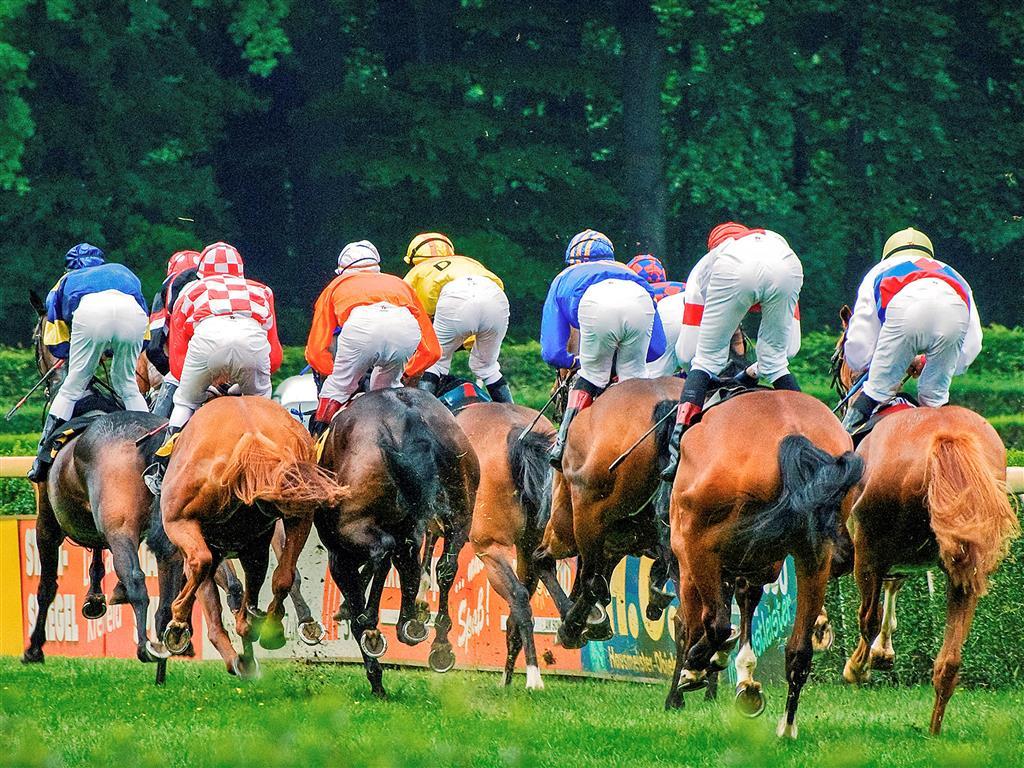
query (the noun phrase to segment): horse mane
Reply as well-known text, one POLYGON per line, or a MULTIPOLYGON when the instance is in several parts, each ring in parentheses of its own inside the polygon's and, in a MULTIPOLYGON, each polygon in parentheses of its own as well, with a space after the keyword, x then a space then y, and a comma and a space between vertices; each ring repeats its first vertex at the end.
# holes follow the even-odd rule
POLYGON ((953 586, 982 596, 987 591, 989 575, 1008 553, 1010 542, 1020 534, 1020 524, 1010 499, 1005 481, 999 479, 985 461, 982 446, 976 435, 969 432, 938 432, 933 437, 927 454, 926 497, 931 526, 938 543, 940 558, 953 586))

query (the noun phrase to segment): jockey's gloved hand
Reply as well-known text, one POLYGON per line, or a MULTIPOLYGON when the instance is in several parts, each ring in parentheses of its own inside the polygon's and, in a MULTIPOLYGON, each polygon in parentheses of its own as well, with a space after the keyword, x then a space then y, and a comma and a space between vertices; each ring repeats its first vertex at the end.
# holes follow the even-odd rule
POLYGON ((309 427, 311 435, 315 438, 319 437, 329 426, 332 420, 341 408, 342 404, 338 401, 330 398, 320 398, 316 412, 310 422, 309 427))
POLYGON ((914 358, 907 370, 907 375, 916 378, 920 376, 926 363, 926 356, 922 354, 914 358))
POLYGON ((751 369, 747 368, 724 382, 727 386, 732 385, 737 385, 752 388, 757 386, 758 382, 758 376, 750 374, 751 369))

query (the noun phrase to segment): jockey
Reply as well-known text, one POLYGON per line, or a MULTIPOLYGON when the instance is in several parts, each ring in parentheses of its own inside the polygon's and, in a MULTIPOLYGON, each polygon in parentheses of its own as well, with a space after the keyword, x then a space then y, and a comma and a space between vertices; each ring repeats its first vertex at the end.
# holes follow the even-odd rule
POLYGON ((439 359, 441 350, 428 315, 411 287, 399 277, 380 272, 380 256, 373 244, 365 240, 345 245, 338 258, 337 277, 332 280, 317 299, 313 320, 306 347, 306 359, 317 374, 326 377, 320 392, 319 405, 309 428, 314 435, 322 433, 337 413, 355 394, 364 375, 371 370, 370 390, 402 386, 402 374, 412 377, 420 374, 439 359), (332 355, 331 348, 337 328, 337 351, 332 355))
POLYGON ((965 371, 982 349, 982 333, 979 315, 970 286, 963 277, 948 265, 934 258, 932 243, 926 235, 909 227, 892 235, 884 244, 881 262, 868 271, 860 286, 853 315, 848 324, 844 353, 847 364, 857 377, 867 370, 867 377, 860 395, 847 411, 843 426, 852 432, 869 418, 875 408, 897 394, 905 373, 920 374, 918 397, 920 405, 938 407, 948 402, 951 378, 965 371), (917 355, 925 355, 925 364, 914 361, 917 355))
POLYGON ((433 321, 433 326, 441 348, 441 358, 420 377, 419 388, 436 394, 441 378, 449 373, 454 353, 472 337, 474 341, 469 358, 469 368, 484 384, 493 402, 512 403, 511 392, 502 374, 498 360, 500 349, 509 325, 509 304, 502 281, 476 260, 456 254, 449 238, 439 233, 424 233, 415 237, 408 246, 405 262, 413 266, 404 279, 413 289, 433 321))
POLYGON ((568 266, 552 282, 543 309, 541 343, 543 360, 556 368, 571 369, 579 367, 579 372, 569 393, 567 407, 550 458, 551 465, 560 471, 569 425, 577 414, 591 405, 593 401, 609 384, 614 364, 619 381, 647 376, 646 363, 660 357, 665 351, 665 333, 655 308, 652 288, 645 280, 623 264, 615 261, 612 243, 603 233, 588 229, 573 237, 566 251, 565 259, 568 266), (575 358, 566 350, 572 327, 579 330, 579 355, 575 358))
POLYGON ((273 293, 270 288, 256 281, 245 278, 243 261, 237 249, 225 242, 217 242, 204 248, 197 270, 198 279, 184 289, 175 301, 170 320, 170 372, 179 383, 173 395, 173 407, 166 435, 170 438, 184 427, 194 411, 206 400, 210 385, 236 384, 241 394, 271 397, 271 374, 279 368, 282 360, 282 351, 278 336, 273 293))
POLYGON ((147 309, 139 279, 124 265, 105 262, 103 251, 87 243, 81 243, 68 251, 65 257, 66 272, 51 290, 46 299, 47 312, 42 339, 54 356, 68 360, 66 375, 52 402, 40 440, 37 455, 28 476, 33 482, 44 482, 52 462, 49 450, 43 450, 46 443, 64 423, 72 418, 76 403, 84 396, 104 353, 111 350, 110 383, 127 410, 144 411, 148 409, 135 377, 135 366, 145 338, 147 309))
POLYGON ((708 236, 708 252, 693 268, 686 283, 683 327, 676 346, 676 355, 681 364, 690 364, 690 369, 680 401, 676 423, 669 442, 669 460, 661 476, 671 482, 678 465, 679 443, 682 435, 701 412, 712 377, 719 375, 728 364, 730 344, 736 329, 747 312, 759 304, 762 316, 758 335, 757 362, 737 377, 737 381, 753 386, 761 376, 771 382, 774 388, 800 391, 795 378, 789 371, 788 362, 799 350, 801 336, 797 301, 804 280, 801 262, 783 237, 771 231, 750 228, 734 222, 726 222, 715 227, 708 236))
POLYGON ((681 367, 676 357, 675 348, 682 326, 685 300, 684 291, 685 283, 677 281, 668 281, 664 265, 652 254, 643 254, 635 257, 627 263, 628 267, 648 281, 653 291, 658 315, 664 328, 666 339, 666 348, 663 355, 648 365, 648 376, 653 378, 674 375, 681 367))
POLYGON ((170 257, 167 267, 167 275, 158 292, 153 298, 149 320, 149 338, 144 347, 148 360, 164 378, 155 402, 152 406, 152 412, 165 418, 169 417, 173 406, 173 395, 179 383, 170 372, 170 363, 167 355, 168 351, 169 327, 167 323, 168 316, 183 288, 197 279, 197 268, 202 257, 200 252, 192 250, 177 251, 170 257))

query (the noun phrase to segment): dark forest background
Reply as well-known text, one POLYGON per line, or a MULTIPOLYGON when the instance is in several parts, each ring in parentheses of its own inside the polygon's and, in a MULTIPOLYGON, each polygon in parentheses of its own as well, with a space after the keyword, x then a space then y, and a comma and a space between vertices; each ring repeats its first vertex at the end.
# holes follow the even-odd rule
POLYGON ((409 237, 426 228, 448 232, 461 252, 482 260, 503 276, 513 304, 515 336, 535 334, 542 297, 571 235, 588 226, 607 232, 623 259, 652 250, 679 280, 701 255, 708 228, 728 217, 786 235, 806 266, 802 305, 808 326, 828 326, 891 231, 913 224, 932 235, 940 257, 953 263, 973 284, 985 322, 1021 324, 1024 141, 1024 15, 1014 2, 779 0, 528 2, 513 0, 84 0, 0 1, 0 343, 26 343, 32 320, 24 289, 46 289, 59 276, 67 247, 86 239, 135 268, 154 291, 172 250, 225 238, 240 246, 250 273, 275 288, 286 342, 303 342, 312 301, 332 273, 337 252, 346 241, 371 238, 396 272, 409 237))

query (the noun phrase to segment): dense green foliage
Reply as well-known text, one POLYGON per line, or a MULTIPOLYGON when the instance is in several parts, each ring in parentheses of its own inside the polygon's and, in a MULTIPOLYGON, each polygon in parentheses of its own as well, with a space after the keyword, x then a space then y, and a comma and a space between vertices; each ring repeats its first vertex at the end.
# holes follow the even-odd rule
POLYGON ((0 343, 25 343, 31 319, 22 290, 47 288, 60 272, 60 256, 75 242, 88 239, 140 271, 151 291, 171 250, 224 237, 240 245, 253 274, 276 288, 286 342, 302 341, 310 306, 343 242, 369 236, 395 271, 408 238, 425 227, 449 231, 461 251, 484 260, 506 279, 519 335, 535 333, 540 298, 571 234, 589 225, 607 231, 623 256, 655 249, 678 278, 699 258, 708 228, 727 216, 785 233, 805 263, 804 318, 809 327, 828 325, 889 232, 912 223, 931 233, 940 253, 972 281, 985 321, 1019 322, 1021 214, 1019 148, 1024 142, 1024 17, 1005 4, 897 0, 760 2, 756 0, 680 0, 523 3, 506 0, 231 0, 46 0, 4 0, 0 5, 0 343))
POLYGON ((21 766, 83 765, 180 766, 375 766, 474 766, 575 766, 579 765, 796 767, 801 766, 1007 766, 1017 764, 1024 728, 1018 714, 1024 706, 1022 691, 959 691, 949 705, 942 738, 929 738, 926 727, 932 704, 932 689, 877 686, 859 690, 814 678, 804 689, 798 716, 799 740, 792 743, 774 738, 774 727, 786 700, 783 686, 768 686, 768 711, 755 721, 734 714, 728 689, 722 689, 719 701, 707 704, 699 693, 688 696, 685 710, 666 712, 662 706, 667 686, 546 677, 546 690, 529 694, 518 675, 513 688, 499 688, 497 674, 453 672, 443 676, 410 668, 386 672, 390 701, 372 699, 361 666, 268 663, 262 680, 244 685, 226 675, 220 663, 170 662, 167 687, 152 687, 152 669, 131 661, 50 658, 44 666, 23 667, 14 659, 0 659, 0 732, 7 762, 21 766))

